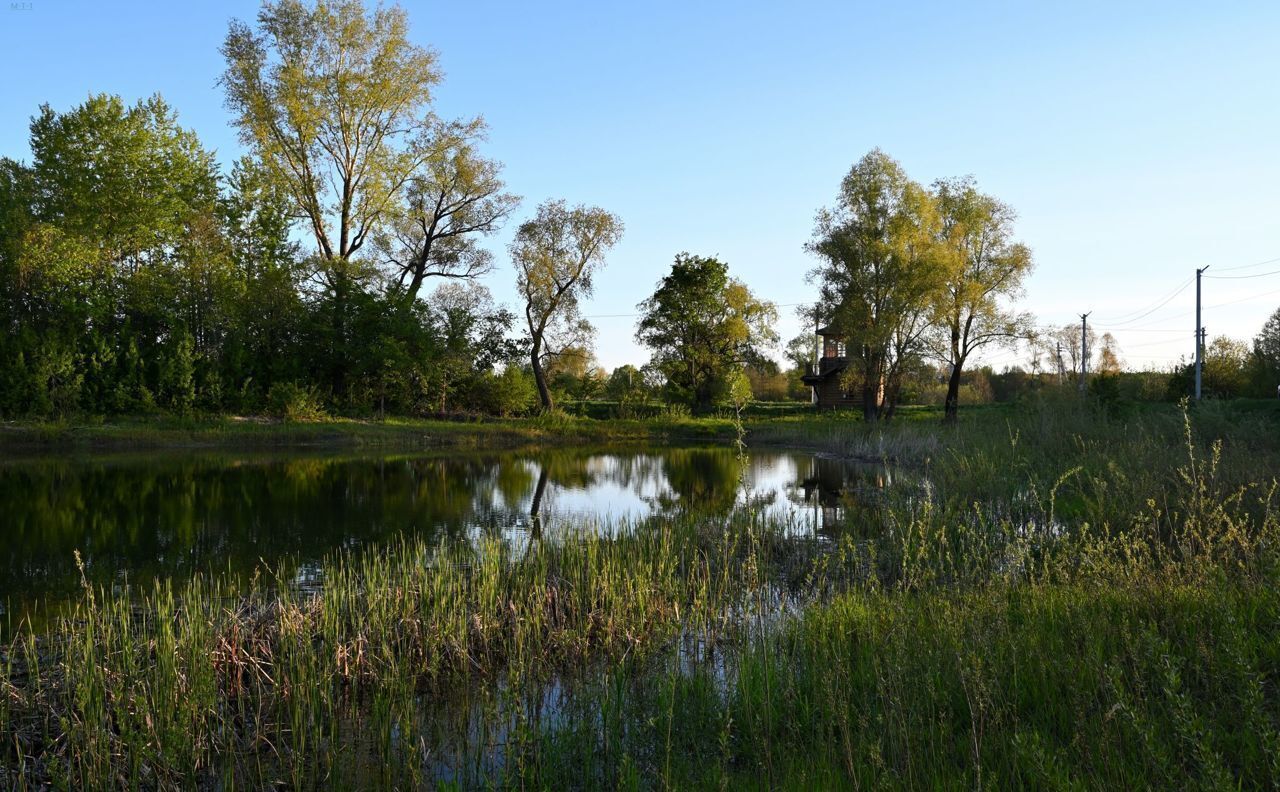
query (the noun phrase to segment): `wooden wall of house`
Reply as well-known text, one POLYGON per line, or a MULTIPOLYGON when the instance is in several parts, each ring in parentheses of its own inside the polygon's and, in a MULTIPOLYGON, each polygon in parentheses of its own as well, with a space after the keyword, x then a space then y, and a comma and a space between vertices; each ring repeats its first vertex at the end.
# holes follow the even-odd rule
POLYGON ((840 384, 838 375, 827 378, 817 386, 817 407, 822 408, 862 408, 860 396, 851 396, 845 393, 840 384))

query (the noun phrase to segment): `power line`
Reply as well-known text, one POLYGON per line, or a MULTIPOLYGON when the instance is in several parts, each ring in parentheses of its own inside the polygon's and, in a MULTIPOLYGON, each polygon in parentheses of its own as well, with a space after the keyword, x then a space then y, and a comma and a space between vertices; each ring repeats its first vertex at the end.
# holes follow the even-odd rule
MULTIPOLYGON (((1146 310, 1145 307, 1116 317, 1099 319, 1099 321, 1121 324, 1132 321, 1136 321, 1143 317, 1134 315, 1146 310), (1125 319, 1130 316, 1134 316, 1133 319, 1125 319)), ((1157 304, 1150 310, 1153 312, 1166 304, 1188 287, 1195 277, 1191 276, 1179 286, 1169 295, 1157 304)))
MULTIPOLYGON (((1239 304, 1269 296, 1280 294, 1280 289, 1256 294, 1252 294, 1242 298, 1203 306, 1204 310, 1239 304)), ((1120 332, 1168 332, 1185 333, 1184 329, 1169 329, 1155 328, 1155 324, 1138 327, 1116 327, 1106 328, 1120 332)), ((1194 314, 1194 310, 1161 318, 1156 324, 1187 317, 1194 314)))
POLYGON ((1154 313, 1162 308, 1188 288, 1194 280, 1194 276, 1185 282, 1167 297, 1154 307, 1130 319, 1121 321, 1116 321, 1112 320, 1112 324, 1123 325, 1138 321, 1154 313))
MULTIPOLYGON (((1176 287, 1173 292, 1149 309, 1142 309, 1114 318, 1100 320, 1112 325, 1111 329, 1116 330, 1139 329, 1122 327, 1138 321, 1159 311, 1193 283, 1196 276, 1191 276, 1176 287)), ((1225 279, 1248 279, 1280 274, 1280 269, 1268 272, 1245 275, 1202 275, 1206 278, 1225 279)), ((1280 256, 1255 263, 1220 268, 1219 271, 1238 271, 1280 262, 1280 256)), ((1244 302, 1254 297, 1202 307, 1207 308, 1217 307, 1244 302)), ((1164 317, 1168 319, 1184 317, 1194 312, 1186 312, 1173 317, 1164 317)))
POLYGON ((1242 265, 1231 267, 1220 267, 1218 271, 1233 271, 1243 269, 1248 269, 1269 264, 1280 262, 1280 257, 1259 262, 1252 264, 1242 265))
POLYGON ((1224 276, 1203 276, 1207 278, 1220 279, 1247 279, 1260 277, 1264 277, 1272 275, 1280 274, 1280 270, 1275 270, 1273 271, 1248 275, 1224 276))

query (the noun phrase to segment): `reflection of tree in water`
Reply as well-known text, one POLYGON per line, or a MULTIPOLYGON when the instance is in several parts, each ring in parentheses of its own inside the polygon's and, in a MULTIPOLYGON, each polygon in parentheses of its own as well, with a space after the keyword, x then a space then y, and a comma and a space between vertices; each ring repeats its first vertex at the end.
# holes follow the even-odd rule
POLYGON ((657 494, 655 506, 662 512, 695 511, 703 513, 726 514, 731 511, 736 503, 742 462, 733 450, 725 448, 705 448, 701 449, 672 449, 661 455, 669 490, 657 494))
POLYGON ((0 564, 0 600, 7 596, 66 595, 75 591, 78 581, 73 552, 80 551, 92 582, 105 583, 125 573, 134 581, 220 570, 249 571, 263 558, 271 562, 284 557, 318 558, 334 550, 381 542, 402 534, 461 537, 470 526, 482 523, 510 526, 516 513, 495 503, 499 482, 513 490, 512 472, 495 457, 345 459, 295 458, 287 460, 210 455, 196 458, 107 459, 82 462, 43 459, 0 467, 0 514, 5 514, 0 564))
POLYGON ((524 457, 506 458, 498 463, 495 479, 495 488, 505 506, 512 508, 518 508, 524 501, 534 483, 533 463, 524 457))
POLYGON ((533 539, 540 539, 542 535, 542 504, 548 480, 548 467, 544 465, 539 467, 539 474, 536 482, 531 500, 530 511, 530 534, 533 539))
POLYGON ((655 491, 666 487, 666 478, 662 456, 642 453, 612 454, 604 458, 607 463, 609 475, 612 481, 622 487, 637 492, 655 491))
POLYGON ((549 483, 563 489, 589 489, 599 483, 600 475, 598 470, 593 469, 592 461, 595 457, 582 452, 564 451, 557 450, 541 453, 531 465, 537 469, 537 476, 533 481, 532 492, 529 502, 529 526, 531 538, 537 539, 542 538, 548 488, 549 483))

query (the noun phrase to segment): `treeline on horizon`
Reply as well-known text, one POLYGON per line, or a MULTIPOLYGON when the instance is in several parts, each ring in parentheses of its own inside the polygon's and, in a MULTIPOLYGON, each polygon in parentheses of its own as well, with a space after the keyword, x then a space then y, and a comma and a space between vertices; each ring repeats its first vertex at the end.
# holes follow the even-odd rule
MULTIPOLYGON (((99 94, 64 112, 43 105, 30 124, 31 162, 0 158, 0 418, 194 411, 270 413, 302 418, 321 414, 525 414, 562 401, 608 397, 624 415, 653 400, 701 411, 752 399, 809 399, 800 378, 813 358, 813 336, 805 332, 784 347, 785 371, 774 362, 776 307, 733 278, 718 259, 682 253, 640 308, 636 338, 652 352, 647 366, 621 366, 606 377, 592 359, 594 329, 578 310, 624 229, 620 218, 600 208, 547 200, 517 228, 508 250, 520 301, 514 309, 497 304, 479 279, 497 266, 482 240, 503 228, 521 202, 501 179, 501 165, 479 153, 487 131, 481 119, 444 120, 433 112, 433 92, 441 77, 434 52, 409 42, 407 14, 399 7, 368 9, 357 0, 265 2, 254 26, 233 20, 223 44, 225 101, 248 153, 226 171, 159 96, 130 105, 119 97, 99 94)), ((973 355, 985 347, 1038 337, 1030 317, 1010 307, 1032 265, 1030 250, 1013 240, 1014 211, 964 178, 919 186, 878 149, 852 166, 831 208, 820 212, 808 249, 820 262, 809 275, 820 295, 805 317, 841 331, 850 363, 841 385, 860 396, 867 419, 889 417, 900 402, 937 400, 952 418, 960 401, 1003 400, 1069 378, 1078 365, 1072 328, 1063 328, 1072 369, 1033 350, 1028 370, 969 370, 973 355)), ((1209 345, 1205 381, 1216 395, 1271 395, 1280 374, 1279 310, 1252 345, 1221 338, 1209 345)), ((1175 398, 1188 390, 1185 366, 1122 388, 1132 398, 1175 398)), ((1118 350, 1104 336, 1095 369, 1120 376, 1118 350)), ((1119 379, 1100 376, 1090 387, 1120 393, 1119 379)))

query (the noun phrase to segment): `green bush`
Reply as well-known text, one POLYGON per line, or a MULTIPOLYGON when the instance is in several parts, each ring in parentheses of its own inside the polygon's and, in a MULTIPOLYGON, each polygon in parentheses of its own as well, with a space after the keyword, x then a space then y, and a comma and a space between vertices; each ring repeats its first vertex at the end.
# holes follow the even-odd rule
POLYGON ((324 419, 326 415, 321 400, 313 387, 300 385, 292 382, 280 382, 272 385, 268 393, 268 403, 272 414, 289 421, 311 421, 324 419))
POLYGON ((470 385, 470 404, 476 409, 485 413, 502 417, 521 416, 531 412, 536 402, 536 387, 532 375, 521 368, 513 365, 509 365, 499 374, 485 372, 477 375, 470 385))

